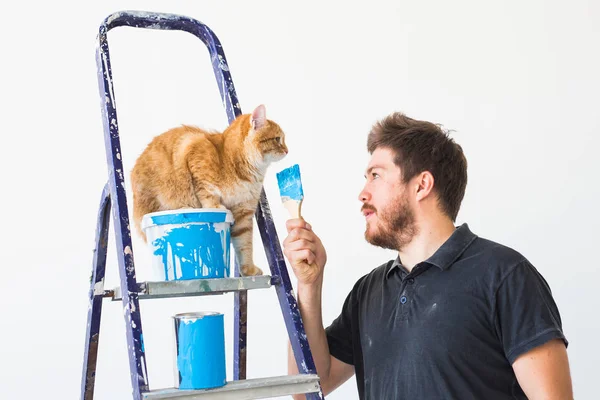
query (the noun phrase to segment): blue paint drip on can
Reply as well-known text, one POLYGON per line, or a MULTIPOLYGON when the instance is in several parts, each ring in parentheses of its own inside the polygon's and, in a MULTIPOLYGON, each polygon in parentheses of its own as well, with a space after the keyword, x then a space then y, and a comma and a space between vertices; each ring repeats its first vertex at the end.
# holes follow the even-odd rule
POLYGON ((223 313, 211 312, 197 312, 195 313, 185 313, 173 315, 176 346, 176 384, 179 389, 204 389, 220 387, 226 384, 224 324, 223 313))
POLYGON ((230 227, 233 222, 233 215, 228 210, 220 209, 205 209, 183 209, 158 212, 145 215, 142 220, 142 228, 145 233, 153 255, 153 265, 155 280, 166 281, 209 278, 219 278, 228 277, 230 273, 230 227))

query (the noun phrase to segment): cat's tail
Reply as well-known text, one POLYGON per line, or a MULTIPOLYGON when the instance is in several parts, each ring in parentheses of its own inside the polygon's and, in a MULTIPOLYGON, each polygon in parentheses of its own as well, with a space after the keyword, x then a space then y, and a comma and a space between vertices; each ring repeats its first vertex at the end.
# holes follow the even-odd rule
POLYGON ((135 227, 137 232, 145 243, 147 240, 146 236, 141 227, 141 220, 137 220, 137 219, 133 222, 135 223, 135 227))
POLYGON ((133 210, 134 218, 133 216, 134 221, 134 225, 136 233, 141 237, 144 242, 148 241, 147 240, 146 236, 141 227, 141 221, 144 214, 146 213, 140 212, 140 205, 136 204, 135 197, 136 197, 134 193, 134 195, 134 203, 133 210))

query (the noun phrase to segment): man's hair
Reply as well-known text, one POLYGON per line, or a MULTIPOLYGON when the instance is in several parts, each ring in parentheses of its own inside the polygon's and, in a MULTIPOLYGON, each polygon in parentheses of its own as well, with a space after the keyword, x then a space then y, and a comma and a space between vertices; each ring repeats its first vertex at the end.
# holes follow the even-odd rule
POLYGON ((462 149, 440 126, 426 121, 421 121, 410 118, 399 112, 395 112, 377 122, 373 127, 368 136, 367 147, 371 154, 378 148, 388 148, 394 152, 394 163, 400 168, 404 184, 421 172, 428 171, 434 176, 434 191, 437 195, 441 210, 455 222, 465 192, 467 181, 467 162, 462 149))

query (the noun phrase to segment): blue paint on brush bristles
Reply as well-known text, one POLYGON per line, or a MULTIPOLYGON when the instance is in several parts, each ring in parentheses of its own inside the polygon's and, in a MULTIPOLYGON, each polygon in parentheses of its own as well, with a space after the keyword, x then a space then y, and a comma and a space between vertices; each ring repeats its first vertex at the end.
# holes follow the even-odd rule
POLYGON ((302 200, 304 195, 303 192, 299 164, 296 164, 281 171, 276 174, 282 203, 289 200, 294 200, 298 201, 302 200))

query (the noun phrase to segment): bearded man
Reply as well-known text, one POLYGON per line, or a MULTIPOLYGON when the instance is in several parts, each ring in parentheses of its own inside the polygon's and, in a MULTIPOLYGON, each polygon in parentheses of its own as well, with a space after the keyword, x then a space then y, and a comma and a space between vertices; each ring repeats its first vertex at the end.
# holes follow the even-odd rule
MULTIPOLYGON (((338 317, 325 329, 322 322, 321 309, 323 274, 327 256, 320 239, 304 219, 290 219, 286 224, 288 235, 284 241, 284 252, 298 280, 297 299, 324 394, 329 394, 355 373, 359 398, 372 400, 415 399, 545 399, 567 400, 573 397, 565 338, 558 309, 547 282, 531 263, 518 251, 478 236, 465 224, 454 226, 467 185, 467 162, 461 147, 436 124, 412 119, 401 113, 393 113, 375 124, 369 134, 367 144, 371 158, 366 170, 366 183, 359 196, 366 221, 365 239, 373 245, 397 251, 399 256, 376 268, 358 280, 349 294, 338 317)), ((294 358, 289 349, 289 374, 298 373, 294 358)))

